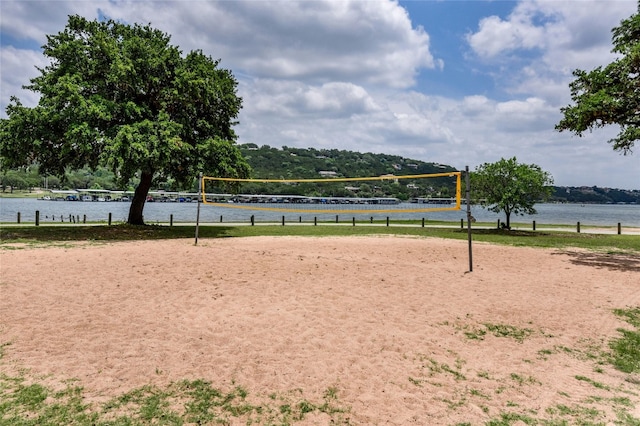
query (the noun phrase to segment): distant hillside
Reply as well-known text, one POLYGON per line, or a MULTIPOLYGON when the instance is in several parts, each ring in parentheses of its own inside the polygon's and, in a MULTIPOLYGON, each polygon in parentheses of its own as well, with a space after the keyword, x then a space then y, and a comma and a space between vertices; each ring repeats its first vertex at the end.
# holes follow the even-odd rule
POLYGON ((328 150, 319 150, 312 148, 297 148, 283 147, 279 149, 266 145, 259 147, 254 144, 244 144, 238 146, 253 169, 253 177, 278 179, 289 178, 320 178, 320 172, 332 172, 339 177, 367 177, 388 174, 404 175, 413 174, 424 174, 456 171, 453 167, 436 163, 429 163, 394 155, 365 153, 334 149, 328 150))
MULTIPOLYGON (((438 173, 457 170, 452 166, 406 158, 400 156, 385 154, 362 153, 344 150, 319 150, 312 148, 294 148, 288 147, 276 148, 265 145, 260 147, 255 144, 242 144, 239 148, 253 169, 253 178, 285 179, 300 178, 318 178, 329 173, 337 177, 365 177, 389 174, 401 175, 438 173)), ((640 204, 640 190, 625 190, 595 187, 573 187, 555 186, 551 201, 558 202, 585 203, 614 203, 640 204)), ((454 190, 449 179, 432 182, 429 195, 444 194, 442 193, 455 194, 454 190)), ((396 194, 403 198, 402 194, 396 194)))
POLYGON ((594 186, 590 187, 582 186, 584 187, 554 187, 554 192, 552 197, 552 201, 560 202, 581 203, 614 204, 622 203, 627 204, 640 204, 640 190, 625 190, 606 188, 602 188, 594 186))
MULTIPOLYGON (((260 147, 254 144, 244 144, 238 146, 251 167, 253 178, 278 179, 308 179, 328 177, 375 177, 389 174, 399 176, 404 175, 427 174, 457 171, 453 166, 425 162, 394 155, 365 153, 334 149, 328 150, 319 150, 312 148, 292 148, 288 147, 276 148, 265 145, 260 147)), ((449 177, 444 177, 425 180, 404 180, 394 183, 390 181, 375 181, 377 183, 359 182, 352 185, 341 183, 319 185, 306 183, 297 185, 281 184, 243 184, 241 192, 253 194, 271 194, 284 193, 294 195, 309 195, 357 197, 375 196, 380 197, 394 197, 404 200, 419 197, 446 197, 455 195, 455 180, 449 177)))

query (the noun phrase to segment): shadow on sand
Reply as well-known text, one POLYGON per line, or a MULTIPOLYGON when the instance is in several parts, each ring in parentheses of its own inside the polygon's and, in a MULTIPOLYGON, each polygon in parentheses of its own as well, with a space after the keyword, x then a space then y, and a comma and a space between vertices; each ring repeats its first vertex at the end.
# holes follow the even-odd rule
POLYGON ((562 251, 554 254, 563 254, 571 257, 570 262, 577 265, 581 265, 618 271, 640 272, 640 255, 635 254, 613 253, 615 254, 577 251, 562 251))

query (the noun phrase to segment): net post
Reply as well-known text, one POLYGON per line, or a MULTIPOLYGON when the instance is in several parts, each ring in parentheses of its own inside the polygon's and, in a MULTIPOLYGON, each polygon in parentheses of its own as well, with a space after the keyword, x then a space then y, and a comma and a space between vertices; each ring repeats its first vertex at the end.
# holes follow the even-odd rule
POLYGON ((195 246, 198 243, 199 229, 200 207, 203 196, 203 174, 201 171, 199 175, 198 186, 198 194, 197 211, 196 216, 195 239, 195 246))
POLYGON ((467 222, 468 244, 469 272, 473 272, 472 251, 472 244, 471 221, 472 223, 470 192, 470 179, 469 166, 465 166, 466 184, 466 193, 467 215, 467 222))

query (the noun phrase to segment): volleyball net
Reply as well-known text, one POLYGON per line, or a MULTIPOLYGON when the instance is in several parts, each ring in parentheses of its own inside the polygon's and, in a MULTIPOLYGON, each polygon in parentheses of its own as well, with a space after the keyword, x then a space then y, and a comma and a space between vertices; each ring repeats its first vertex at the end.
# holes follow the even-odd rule
POLYGON ((382 213, 414 213, 440 211, 459 210, 461 205, 461 171, 408 175, 384 175, 373 177, 329 177, 305 179, 245 179, 203 176, 200 185, 202 203, 223 208, 296 213, 322 214, 327 213, 369 214, 382 213))

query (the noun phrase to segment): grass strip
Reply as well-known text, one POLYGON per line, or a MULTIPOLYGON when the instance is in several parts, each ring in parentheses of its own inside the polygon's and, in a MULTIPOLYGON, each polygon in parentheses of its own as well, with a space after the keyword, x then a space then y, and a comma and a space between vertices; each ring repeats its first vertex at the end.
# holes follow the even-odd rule
MULTIPOLYGON (((73 241, 112 241, 195 238, 195 225, 174 226, 160 225, 133 226, 122 224, 109 226, 70 225, 66 226, 18 226, 4 227, 0 229, 0 244, 73 241)), ((199 226, 199 238, 215 238, 261 236, 346 236, 391 235, 445 238, 463 240, 467 240, 467 230, 458 228, 432 226, 423 228, 419 226, 371 226, 363 225, 353 226, 321 224, 316 226, 308 224, 300 226, 265 225, 249 226, 218 225, 199 226)), ((614 253, 640 253, 640 235, 583 234, 557 231, 512 231, 493 229, 476 229, 471 232, 474 241, 516 246, 523 246, 547 248, 568 248, 572 247, 614 253)))
POLYGON ((84 390, 73 385, 56 392, 40 384, 27 384, 26 377, 11 377, 0 374, 0 426, 72 425, 83 426, 145 425, 230 424, 288 425, 308 420, 312 416, 320 415, 330 419, 331 424, 350 424, 350 409, 340 403, 336 388, 331 387, 325 391, 321 401, 310 401, 298 390, 267 395, 253 395, 239 385, 227 390, 214 387, 210 382, 202 380, 185 380, 172 383, 165 387, 147 385, 122 394, 102 404, 87 404, 83 402, 84 390))
POLYGON ((634 308, 620 309, 613 310, 615 314, 623 319, 636 329, 631 330, 627 329, 618 329, 622 336, 614 340, 609 344, 612 351, 612 364, 618 369, 626 373, 640 373, 640 307, 632 307, 634 308))

